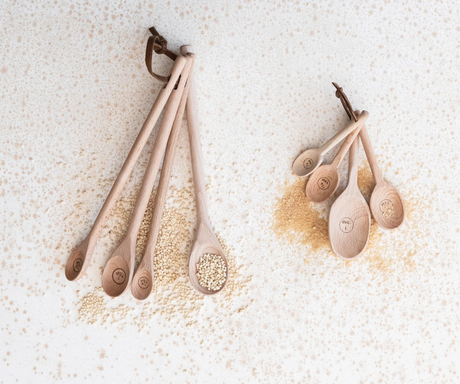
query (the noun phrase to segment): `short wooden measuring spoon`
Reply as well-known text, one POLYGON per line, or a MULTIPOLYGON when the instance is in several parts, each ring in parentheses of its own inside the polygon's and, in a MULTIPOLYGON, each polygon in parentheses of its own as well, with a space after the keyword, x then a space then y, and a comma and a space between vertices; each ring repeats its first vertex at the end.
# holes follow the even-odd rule
POLYGON ((346 188, 333 204, 330 211, 329 218, 329 237, 332 248, 335 254, 340 257, 346 259, 351 259, 356 257, 363 253, 368 242, 371 223, 371 218, 368 204, 359 190, 357 183, 358 164, 359 156, 359 139, 357 136, 350 148, 349 155, 349 162, 348 183, 346 188))
MULTIPOLYGON (((374 218, 379 226, 385 229, 394 229, 398 227, 403 223, 405 215, 403 201, 397 189, 389 183, 384 180, 380 169, 378 166, 375 155, 366 127, 364 125, 360 132, 360 137, 372 172, 376 183, 370 199, 370 207, 374 218)), ((357 117, 358 111, 353 111, 350 103, 342 88, 335 83, 332 84, 337 88, 336 95, 340 100, 350 119, 357 121, 357 117)))
POLYGON ((151 109, 144 124, 137 137, 107 198, 99 213, 93 226, 86 238, 74 249, 66 264, 65 271, 66 278, 71 281, 79 279, 86 271, 91 261, 98 237, 110 214, 139 157, 161 113, 177 82, 186 63, 186 57, 179 56, 175 61, 170 75, 169 80, 161 90, 151 109))
POLYGON ((149 296, 152 291, 153 285, 153 263, 157 239, 161 225, 161 221, 166 199, 177 146, 178 137, 182 123, 191 82, 190 78, 193 72, 193 67, 189 74, 189 78, 185 86, 168 142, 161 172, 160 180, 155 199, 152 218, 146 242, 144 254, 140 264, 132 280, 131 287, 131 291, 134 297, 139 300, 144 300, 149 296))
POLYGON ((330 139, 324 144, 321 147, 307 150, 300 154, 295 160, 293 164, 293 172, 298 176, 306 177, 315 171, 322 163, 324 154, 326 153, 335 146, 358 127, 362 126, 368 117, 368 112, 364 111, 359 116, 357 121, 353 122, 347 127, 330 139))
POLYGON ((121 242, 108 261, 104 269, 102 276, 102 286, 104 290, 109 296, 114 297, 121 295, 126 289, 130 283, 132 278, 134 266, 136 241, 138 233, 157 175, 161 161, 165 152, 166 146, 178 108, 188 77, 194 57, 193 54, 187 56, 187 61, 183 70, 178 84, 172 93, 165 108, 163 119, 159 128, 144 176, 140 190, 138 194, 130 224, 125 237, 121 242))
MULTIPOLYGON (((188 261, 189 269, 189 276, 191 284, 195 290, 204 295, 210 295, 218 293, 225 287, 228 277, 228 265, 227 260, 220 244, 212 229, 209 219, 207 204, 206 191, 202 161, 201 147, 199 131, 195 92, 193 78, 191 78, 191 87, 187 101, 187 113, 188 129, 192 162, 192 167, 194 187, 197 210, 197 228, 196 237, 191 248, 188 261), (226 268, 226 278, 219 290, 213 291, 201 286, 197 277, 197 264, 205 253, 219 255, 224 261, 226 268)), ((182 55, 190 51, 190 46, 182 46, 180 50, 182 55)))
POLYGON ((360 133, 360 137, 372 172, 376 183, 370 199, 370 208, 373 216, 379 226, 385 229, 394 229, 398 227, 403 223, 405 215, 403 200, 395 187, 383 179, 382 173, 377 163, 375 155, 366 127, 364 125, 360 133))
POLYGON ((325 201, 333 195, 338 187, 340 180, 340 175, 338 171, 338 167, 352 144, 359 133, 362 127, 358 127, 355 131, 348 135, 341 147, 334 158, 333 162, 331 164, 321 165, 310 177, 306 186, 306 195, 309 200, 316 203, 320 203, 325 201))

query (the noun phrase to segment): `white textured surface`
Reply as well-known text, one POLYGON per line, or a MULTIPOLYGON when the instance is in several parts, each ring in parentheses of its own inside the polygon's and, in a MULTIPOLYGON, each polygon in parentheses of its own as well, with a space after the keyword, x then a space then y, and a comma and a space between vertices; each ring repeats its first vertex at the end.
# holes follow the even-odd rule
MULTIPOLYGON (((0 383, 165 382, 277 382, 325 383, 432 382, 454 383, 460 381, 459 216, 460 78, 460 4, 456 1, 405 1, 253 2, 43 1, 27 2, 3 0, 0 5, 0 138, 1 254, 0 285, 0 383), (114 244, 101 240, 88 276, 77 282, 67 282, 62 269, 72 249, 87 233, 160 87, 148 74, 143 63, 148 27, 155 25, 174 50, 189 42, 197 55, 196 80, 211 217, 216 231, 232 248, 239 264, 244 264, 253 281, 238 305, 248 305, 244 311, 220 312, 221 322, 208 328, 188 326, 178 316, 167 322, 161 314, 153 316, 140 331, 133 319, 111 324, 87 324, 79 320, 77 291, 90 292, 99 285, 99 267, 103 266, 114 244), (272 233, 273 206, 286 179, 294 180, 289 167, 301 149, 321 143, 347 122, 338 100, 334 96, 331 80, 341 84, 356 108, 369 110, 369 131, 386 175, 407 200, 418 198, 421 219, 417 237, 409 238, 404 230, 383 234, 393 259, 412 247, 414 268, 382 272, 368 259, 347 265, 327 252, 312 254, 308 247, 283 242, 272 233), (101 179, 108 183, 101 191, 101 179)), ((191 178, 186 134, 182 134, 173 184, 180 188, 191 178)), ((127 294, 111 305, 140 306, 127 294)), ((155 58, 158 70, 167 73, 169 60, 155 58)), ((220 299, 205 299, 201 312, 209 311, 220 299)))

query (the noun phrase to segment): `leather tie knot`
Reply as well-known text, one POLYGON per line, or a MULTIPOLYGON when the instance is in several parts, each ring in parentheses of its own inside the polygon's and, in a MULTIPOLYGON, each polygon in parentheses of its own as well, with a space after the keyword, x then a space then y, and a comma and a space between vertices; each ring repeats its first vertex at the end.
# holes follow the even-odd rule
POLYGON ((335 93, 335 94, 337 98, 341 98, 342 97, 341 93, 342 95, 343 91, 342 87, 338 87, 335 93))
POLYGON ((167 50, 167 42, 165 38, 159 35, 153 35, 153 50, 158 54, 165 54, 165 53, 167 50))

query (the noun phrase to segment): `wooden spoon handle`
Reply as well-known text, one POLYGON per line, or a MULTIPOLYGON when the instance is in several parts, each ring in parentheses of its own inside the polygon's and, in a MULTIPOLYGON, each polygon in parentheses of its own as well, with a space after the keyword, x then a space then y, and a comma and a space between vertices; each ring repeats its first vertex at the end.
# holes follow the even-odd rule
POLYGON ((128 227, 127 236, 131 236, 135 240, 137 236, 157 176, 161 161, 164 155, 166 146, 178 108, 189 74, 193 60, 193 56, 188 54, 186 64, 180 78, 177 88, 173 90, 172 94, 165 108, 163 119, 156 137, 155 141, 143 179, 141 187, 137 197, 129 228, 128 227))
POLYGON ((383 182, 383 178, 382 173, 378 165, 372 145, 366 128, 367 127, 363 126, 360 132, 360 136, 363 147, 372 172, 377 185, 382 182, 383 182))
POLYGON ((146 246, 143 258, 138 270, 147 269, 152 272, 152 263, 159 231, 161 224, 161 220, 165 204, 176 151, 178 138, 183 119, 190 87, 193 70, 194 56, 192 56, 192 67, 190 70, 189 77, 183 92, 168 142, 161 172, 159 184, 155 198, 152 220, 150 226, 146 242, 146 246))
POLYGON ((345 155, 348 151, 350 147, 353 143, 355 139, 358 135, 362 128, 362 126, 361 126, 356 129, 350 134, 347 137, 339 150, 333 160, 332 164, 336 169, 339 166, 345 155))
MULTIPOLYGON (((200 137, 197 112, 195 86, 193 78, 190 78, 191 84, 189 94, 187 101, 187 114, 188 130, 190 145, 194 186, 197 209, 197 217, 199 221, 209 226, 209 218, 207 206, 206 188, 204 176, 200 137)), ((181 54, 183 55, 190 51, 190 46, 182 46, 180 50, 181 54)))
POLYGON ((175 62, 171 72, 170 79, 164 88, 162 88, 149 113, 145 122, 124 163, 120 172, 101 209, 88 237, 90 238, 89 242, 92 243, 96 242, 98 235, 105 224, 111 211, 112 210, 138 159, 168 99, 171 94, 178 79, 186 63, 185 57, 178 57, 175 62))
POLYGON ((341 141, 348 135, 357 128, 363 125, 369 115, 367 111, 363 111, 359 116, 357 122, 353 122, 347 127, 330 139, 318 149, 322 155, 327 152, 341 141))
POLYGON ((357 136, 350 147, 349 156, 349 160, 348 179, 348 183, 347 187, 353 188, 356 187, 357 189, 357 183, 359 156, 359 139, 357 136))

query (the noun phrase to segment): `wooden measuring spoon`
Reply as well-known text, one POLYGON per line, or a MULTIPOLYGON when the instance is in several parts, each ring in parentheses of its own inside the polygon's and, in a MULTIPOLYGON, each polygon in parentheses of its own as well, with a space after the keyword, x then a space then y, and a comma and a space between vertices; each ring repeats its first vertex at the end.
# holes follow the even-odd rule
MULTIPOLYGON (((373 149, 366 127, 364 125, 360 132, 360 138, 362 143, 371 169, 376 183, 370 199, 370 207, 375 220, 379 226, 385 229, 393 229, 398 227, 403 223, 405 215, 404 210, 404 204, 400 195, 394 186, 384 180, 380 169, 377 164, 376 158, 373 149)), ((349 101, 342 88, 335 83, 332 84, 337 88, 336 95, 340 100, 350 119, 357 121, 356 116, 358 112, 353 110, 349 101)))
POLYGON ((104 269, 102 276, 102 286, 104 290, 109 296, 114 297, 121 295, 126 289, 131 281, 133 272, 135 257, 135 246, 138 233, 156 178, 162 158, 165 152, 166 144, 172 128, 173 121, 175 117, 193 61, 193 54, 187 56, 185 66, 177 86, 173 91, 171 96, 165 108, 163 119, 159 128, 142 183, 136 202, 130 224, 125 237, 121 242, 108 261, 104 269))
POLYGON ((306 195, 309 200, 316 203, 324 202, 332 196, 338 187, 340 180, 340 175, 338 171, 338 167, 352 144, 359 133, 362 127, 358 127, 355 131, 348 135, 331 164, 321 165, 310 177, 306 186, 306 195))
POLYGON ((379 226, 385 229, 394 229, 398 227, 403 223, 405 215, 403 200, 395 187, 383 179, 382 173, 377 163, 375 155, 366 127, 364 125, 360 132, 360 137, 372 172, 376 183, 370 199, 370 207, 373 216, 379 226))
POLYGON ((161 172, 159 184, 155 198, 152 220, 150 226, 146 242, 146 246, 142 260, 133 278, 131 285, 131 290, 134 297, 139 300, 143 300, 147 298, 152 291, 153 285, 153 261, 158 234, 161 226, 161 221, 164 208, 176 150, 178 137, 182 123, 191 82, 190 78, 193 72, 193 66, 189 74, 189 78, 185 86, 168 142, 161 172))
MULTIPOLYGON (((195 290, 204 295, 210 295, 215 294, 220 291, 225 287, 228 277, 228 263, 221 246, 211 227, 208 214, 205 183, 202 162, 201 146, 198 125, 198 121, 195 92, 193 78, 191 78, 191 87, 187 101, 187 116, 192 165, 193 178, 197 211, 197 230, 195 240, 191 248, 188 261, 189 269, 189 276, 191 284, 195 290), (221 256, 226 266, 226 280, 220 289, 216 291, 209 290, 200 285, 196 274, 197 270, 196 266, 201 257, 205 253, 215 254, 221 256)), ((190 46, 182 46, 180 50, 182 55, 186 54, 190 50, 190 46)))
POLYGON ((368 117, 368 112, 364 111, 358 116, 358 121, 354 122, 330 139, 324 144, 321 147, 307 150, 300 154, 295 160, 293 164, 293 172, 298 176, 307 176, 314 172, 322 163, 324 154, 326 153, 346 137, 354 130, 359 127, 362 126, 368 117))
POLYGON ((348 183, 346 188, 333 204, 330 211, 329 218, 329 237, 332 248, 336 255, 345 259, 351 259, 356 257, 363 253, 368 242, 371 223, 371 218, 368 204, 360 192, 357 183, 358 164, 359 138, 355 138, 349 152, 349 162, 348 183))
POLYGON ((169 80, 159 93, 136 140, 133 145, 111 190, 92 228, 87 236, 73 251, 67 262, 65 269, 66 278, 71 281, 76 280, 83 276, 91 261, 98 237, 108 218, 110 213, 113 208, 137 161, 168 99, 171 94, 180 75, 186 63, 186 58, 181 56, 176 59, 172 69, 169 80))

